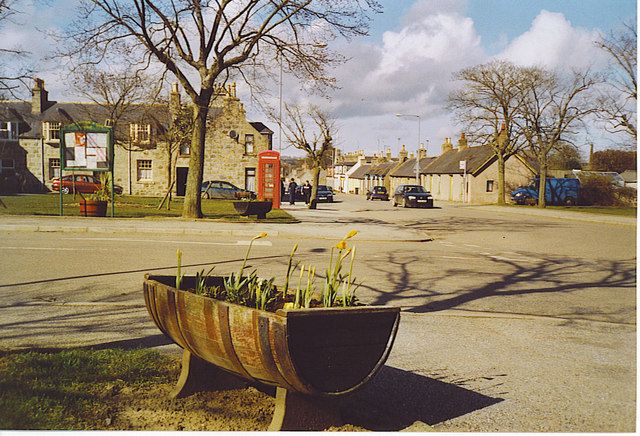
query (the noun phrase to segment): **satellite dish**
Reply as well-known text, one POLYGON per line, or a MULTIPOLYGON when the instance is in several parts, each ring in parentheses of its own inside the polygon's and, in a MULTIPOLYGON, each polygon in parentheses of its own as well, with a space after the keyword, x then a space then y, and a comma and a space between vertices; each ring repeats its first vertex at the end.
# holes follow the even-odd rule
POLYGON ((230 138, 235 139, 239 136, 238 135, 236 131, 234 130, 230 130, 229 133, 230 138))

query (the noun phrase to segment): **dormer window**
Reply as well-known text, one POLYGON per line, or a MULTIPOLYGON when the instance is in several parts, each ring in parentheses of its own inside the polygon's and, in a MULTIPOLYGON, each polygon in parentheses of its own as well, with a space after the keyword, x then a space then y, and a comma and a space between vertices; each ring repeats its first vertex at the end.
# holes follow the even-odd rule
POLYGON ((18 123, 14 122, 0 122, 0 140, 4 139, 9 140, 14 140, 18 139, 18 123))
POLYGON ((43 135, 46 141, 60 141, 60 134, 61 122, 43 122, 43 135))
POLYGON ((149 143, 151 139, 151 124, 130 124, 130 139, 135 143, 149 143))

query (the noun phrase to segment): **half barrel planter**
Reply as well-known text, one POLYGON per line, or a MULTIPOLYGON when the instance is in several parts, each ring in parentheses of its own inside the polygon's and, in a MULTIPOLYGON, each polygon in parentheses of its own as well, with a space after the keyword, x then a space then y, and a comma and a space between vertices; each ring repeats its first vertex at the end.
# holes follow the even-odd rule
MULTIPOLYGON (((352 392, 365 384, 381 369, 391 350, 400 321, 400 308, 380 306, 278 310, 274 313, 229 303, 175 288, 175 276, 147 275, 144 282, 144 296, 147 309, 157 327, 184 350, 181 376, 173 395, 179 397, 201 389, 200 385, 207 384, 219 368, 253 382, 276 387, 276 408, 269 430, 319 430, 341 423, 333 402, 322 400, 352 392)), ((207 286, 223 286, 223 277, 208 277, 207 286)), ((183 288, 195 288, 195 277, 183 277, 183 288)))
POLYGON ((272 210, 272 201, 234 201, 233 204, 235 209, 239 214, 243 216, 247 216, 256 215, 258 219, 266 219, 266 214, 272 210))
POLYGON ((97 200, 89 200, 83 199, 79 201, 80 211, 80 215, 87 217, 106 217, 107 207, 107 201, 97 200))

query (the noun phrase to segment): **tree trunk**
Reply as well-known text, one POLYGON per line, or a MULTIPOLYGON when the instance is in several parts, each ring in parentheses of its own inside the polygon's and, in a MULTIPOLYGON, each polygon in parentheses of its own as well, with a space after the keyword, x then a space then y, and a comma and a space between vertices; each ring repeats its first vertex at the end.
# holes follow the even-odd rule
POLYGON ((546 189, 547 167, 546 162, 543 162, 541 158, 540 163, 539 181, 538 198, 538 208, 546 208, 546 189))
POLYGON ((212 90, 202 90, 197 102, 193 107, 193 119, 194 121, 190 152, 189 169, 182 216, 185 218, 202 218, 200 187, 203 181, 205 144, 207 125, 207 118, 212 90))
POLYGON ((497 204, 502 205, 506 204, 505 197, 505 159, 503 154, 497 154, 498 170, 498 193, 497 204))
POLYGON ((312 177, 312 183, 311 196, 308 207, 310 209, 317 209, 317 193, 319 181, 320 173, 320 162, 314 162, 312 177))

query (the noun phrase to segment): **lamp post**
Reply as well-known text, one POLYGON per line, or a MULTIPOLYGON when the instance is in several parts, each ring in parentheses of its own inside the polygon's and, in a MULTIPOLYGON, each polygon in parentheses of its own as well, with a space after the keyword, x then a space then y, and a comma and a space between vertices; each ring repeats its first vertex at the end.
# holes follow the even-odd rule
POLYGON ((399 117, 416 117, 418 120, 418 133, 416 161, 416 165, 415 169, 416 173, 416 184, 420 184, 420 180, 419 173, 420 175, 419 160, 420 138, 421 134, 420 130, 421 126, 421 116, 416 114, 403 114, 397 113, 396 116, 399 117))

